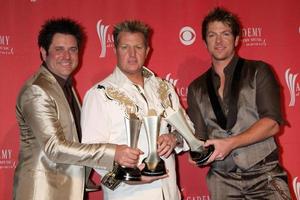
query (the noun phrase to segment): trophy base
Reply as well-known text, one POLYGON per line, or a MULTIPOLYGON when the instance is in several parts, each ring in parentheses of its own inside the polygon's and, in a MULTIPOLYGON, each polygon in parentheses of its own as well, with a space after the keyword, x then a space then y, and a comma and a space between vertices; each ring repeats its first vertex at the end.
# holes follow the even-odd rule
POLYGON ((149 168, 145 160, 146 160, 146 157, 143 161, 144 164, 145 162, 145 166, 144 168, 141 172, 142 175, 147 176, 160 176, 166 174, 166 170, 165 165, 163 160, 161 158, 155 169, 153 170, 149 169, 149 168))
POLYGON ((137 168, 132 168, 122 167, 120 166, 115 176, 115 177, 117 180, 126 181, 140 181, 141 179, 141 174, 140 170, 136 167, 137 168))
POLYGON ((202 151, 201 152, 191 151, 190 152, 191 157, 193 161, 195 161, 198 166, 201 166, 207 161, 214 151, 214 147, 215 146, 211 145, 209 146, 202 151))

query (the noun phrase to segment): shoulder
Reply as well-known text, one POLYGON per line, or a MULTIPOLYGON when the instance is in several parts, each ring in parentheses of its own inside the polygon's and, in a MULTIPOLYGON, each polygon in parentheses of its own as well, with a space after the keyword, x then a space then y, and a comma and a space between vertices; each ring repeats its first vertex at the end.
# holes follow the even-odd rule
POLYGON ((269 71, 271 67, 270 66, 269 64, 264 61, 260 60, 254 60, 244 59, 244 66, 247 68, 251 68, 257 70, 265 71, 269 71))
POLYGON ((188 90, 192 90, 199 89, 205 86, 206 84, 206 80, 209 75, 210 68, 209 70, 208 68, 208 70, 199 76, 190 83, 188 87, 188 90))
POLYGON ((264 61, 260 60, 245 60, 245 66, 248 72, 251 71, 252 71, 253 75, 255 74, 257 76, 274 76, 275 74, 271 65, 264 61))

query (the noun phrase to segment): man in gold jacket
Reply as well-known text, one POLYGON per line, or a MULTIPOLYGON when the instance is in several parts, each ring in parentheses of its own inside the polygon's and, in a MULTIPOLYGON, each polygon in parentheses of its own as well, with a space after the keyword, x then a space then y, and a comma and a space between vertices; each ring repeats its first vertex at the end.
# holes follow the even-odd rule
POLYGON ((17 100, 16 110, 16 114, 20 130, 20 147, 19 162, 15 172, 13 198, 17 200, 53 200, 80 200, 84 198, 85 175, 85 166, 110 170, 113 167, 114 161, 124 166, 132 167, 136 165, 141 151, 137 149, 132 149, 125 145, 101 144, 81 144, 80 113, 80 105, 74 89, 72 86, 72 72, 78 67, 79 54, 80 50, 83 45, 84 34, 80 25, 76 22, 70 19, 64 18, 48 20, 43 26, 39 34, 38 41, 41 57, 43 62, 37 73, 27 81, 21 90, 17 100))

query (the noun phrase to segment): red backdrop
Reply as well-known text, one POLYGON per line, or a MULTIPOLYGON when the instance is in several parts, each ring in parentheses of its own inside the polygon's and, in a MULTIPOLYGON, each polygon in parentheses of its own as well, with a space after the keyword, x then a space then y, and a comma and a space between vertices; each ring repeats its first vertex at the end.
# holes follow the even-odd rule
MULTIPOLYGON (((261 0, 242 1, 236 0, 213 0, 209 1, 199 0, 151 0, 147 1, 133 0, 122 1, 112 0, 74 0, 70 1, 58 0, 0 0, 0 70, 1 74, 0 85, 1 96, 0 103, 0 189, 1 199, 12 199, 13 172, 17 162, 19 146, 18 137, 19 132, 15 117, 15 103, 17 94, 24 81, 28 78, 37 70, 40 63, 39 52, 37 45, 37 35, 41 25, 47 18, 65 16, 78 20, 86 29, 88 39, 82 62, 81 68, 75 76, 80 97, 94 84, 109 74, 115 66, 115 58, 112 48, 112 28, 115 23, 128 19, 139 19, 150 25, 154 30, 151 55, 147 65, 160 76, 170 80, 176 87, 184 105, 186 105, 187 86, 196 77, 207 69, 210 64, 210 60, 201 38, 201 21, 208 11, 217 6, 223 6, 238 14, 243 24, 243 36, 241 48, 239 54, 244 57, 252 59, 261 59, 271 64, 282 86, 282 95, 284 112, 288 125, 283 128, 277 139, 281 149, 281 159, 284 166, 288 170, 290 188, 294 195, 294 199, 300 200, 300 157, 296 155, 300 150, 300 140, 298 136, 299 124, 299 106, 300 82, 297 77, 300 70, 299 54, 300 50, 300 0, 279 0, 275 1, 261 0)), ((178 175, 181 190, 185 200, 210 200, 205 182, 206 168, 195 168, 188 164, 187 157, 184 153, 178 157, 178 175)), ((94 200, 102 199, 102 192, 96 192, 89 195, 89 199, 94 200)), ((93 178, 98 179, 97 174, 93 178)))

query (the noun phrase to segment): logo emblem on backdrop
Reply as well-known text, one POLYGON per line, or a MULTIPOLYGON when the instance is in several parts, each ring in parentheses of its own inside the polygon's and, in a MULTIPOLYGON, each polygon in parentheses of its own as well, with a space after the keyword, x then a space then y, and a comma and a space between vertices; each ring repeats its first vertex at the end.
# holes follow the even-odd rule
POLYGON ((186 26, 182 28, 181 29, 179 33, 179 38, 182 44, 188 46, 188 45, 192 45, 195 42, 196 38, 196 34, 193 28, 188 26, 186 26))
POLYGON ((172 79, 171 77, 171 73, 170 73, 168 74, 167 74, 165 79, 169 82, 170 82, 175 88, 178 80, 179 79, 172 79))
POLYGON ((267 46, 267 42, 265 38, 263 36, 263 28, 261 27, 247 27, 242 29, 242 42, 245 46, 249 47, 253 46, 258 47, 267 46))
POLYGON ((293 180, 293 186, 294 192, 296 196, 297 200, 300 200, 300 182, 296 180, 299 178, 297 177, 296 176, 293 180))
POLYGON ((0 149, 0 169, 8 169, 15 168, 16 166, 16 161, 12 159, 12 149, 0 149))
POLYGON ((0 35, 0 55, 13 55, 14 53, 14 48, 10 46, 10 43, 9 45, 11 37, 8 35, 0 35))
POLYGON ((285 73, 285 77, 286 83, 290 93, 290 100, 289 105, 290 107, 295 106, 296 100, 296 96, 298 96, 299 95, 298 84, 296 81, 296 79, 298 75, 299 74, 294 74, 290 72, 290 68, 288 68, 285 73))
POLYGON ((101 47, 100 58, 104 58, 106 56, 106 52, 108 47, 113 47, 113 36, 110 34, 108 32, 109 25, 106 25, 102 24, 102 20, 99 20, 96 25, 96 28, 99 40, 100 40, 101 47))
POLYGON ((175 79, 171 78, 171 73, 170 73, 166 75, 165 80, 166 80, 173 85, 177 92, 177 93, 182 100, 185 101, 186 101, 188 88, 186 87, 181 87, 177 86, 176 88, 177 83, 179 80, 180 79, 175 79))

